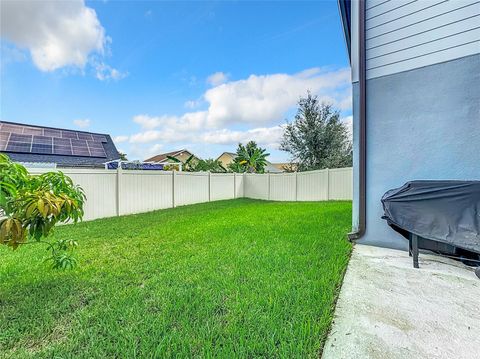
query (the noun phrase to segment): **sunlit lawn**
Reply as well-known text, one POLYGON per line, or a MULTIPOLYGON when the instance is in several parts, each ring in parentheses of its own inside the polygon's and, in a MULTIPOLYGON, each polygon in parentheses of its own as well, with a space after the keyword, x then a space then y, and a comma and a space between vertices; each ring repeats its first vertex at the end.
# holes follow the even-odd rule
POLYGON ((77 239, 80 245, 77 251, 78 267, 70 271, 51 270, 42 260, 46 253, 41 245, 27 245, 14 252, 2 246, 0 250, 0 357, 96 358, 171 357, 187 358, 194 357, 248 358, 259 357, 318 357, 332 319, 334 302, 352 247, 345 238, 351 222, 351 202, 285 203, 238 199, 197 205, 59 227, 56 231, 56 237, 77 239))

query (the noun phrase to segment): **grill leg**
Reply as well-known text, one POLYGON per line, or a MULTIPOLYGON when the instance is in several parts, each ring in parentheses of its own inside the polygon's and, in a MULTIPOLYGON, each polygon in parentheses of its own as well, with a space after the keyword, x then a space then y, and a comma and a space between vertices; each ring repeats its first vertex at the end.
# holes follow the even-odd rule
POLYGON ((412 248, 413 264, 414 268, 419 268, 418 257, 419 253, 418 244, 418 236, 414 234, 412 234, 411 241, 412 248))

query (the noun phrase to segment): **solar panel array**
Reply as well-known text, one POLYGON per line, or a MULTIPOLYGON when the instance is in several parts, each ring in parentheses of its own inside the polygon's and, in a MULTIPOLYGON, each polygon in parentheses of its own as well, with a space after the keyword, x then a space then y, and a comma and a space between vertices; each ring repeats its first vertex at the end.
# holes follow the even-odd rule
POLYGON ((105 151, 103 144, 107 142, 107 138, 103 135, 65 130, 26 126, 6 123, 0 123, 0 151, 17 152, 37 154, 62 155, 96 157, 107 157, 105 151))

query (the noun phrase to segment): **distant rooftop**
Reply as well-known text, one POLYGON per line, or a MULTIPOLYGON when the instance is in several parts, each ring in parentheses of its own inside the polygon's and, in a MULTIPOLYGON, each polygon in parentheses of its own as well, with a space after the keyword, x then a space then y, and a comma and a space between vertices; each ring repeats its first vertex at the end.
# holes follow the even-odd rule
POLYGON ((185 149, 180 149, 182 150, 173 151, 156 155, 145 160, 145 162, 168 162, 168 157, 174 157, 179 156, 184 153, 187 153, 189 156, 193 154, 189 151, 185 149))
POLYGON ((0 152, 5 153, 13 160, 19 162, 31 162, 54 163, 61 167, 102 167, 105 162, 118 159, 120 156, 111 138, 108 134, 93 133, 83 131, 79 131, 2 121, 0 123, 0 152))

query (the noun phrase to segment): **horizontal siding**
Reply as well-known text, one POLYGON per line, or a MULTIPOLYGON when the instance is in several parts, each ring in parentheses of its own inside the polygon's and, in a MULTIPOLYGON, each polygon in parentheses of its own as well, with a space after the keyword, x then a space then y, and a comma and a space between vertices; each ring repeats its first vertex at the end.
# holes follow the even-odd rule
POLYGON ((371 21, 373 19, 381 16, 386 14, 386 13, 394 11, 406 6, 417 1, 415 0, 397 0, 392 3, 391 1, 386 1, 381 3, 377 5, 366 9, 366 19, 371 21))
POLYGON ((375 39, 371 43, 367 41, 368 59, 395 52, 428 44, 430 42, 436 42, 464 33, 480 28, 480 7, 479 10, 479 14, 460 21, 456 21, 436 28, 418 33, 411 34, 399 39, 391 39, 381 42, 375 39))
POLYGON ((430 54, 436 53, 463 45, 472 43, 478 41, 480 38, 480 28, 475 29, 464 32, 440 39, 430 41, 420 45, 390 52, 384 54, 369 58, 368 62, 369 64, 369 69, 372 69, 412 59, 430 54))
POLYGON ((367 78, 373 78, 447 61, 462 57, 480 53, 480 0, 401 0, 381 2, 374 2, 367 0, 366 21, 366 42, 367 78))
MULTIPOLYGON (((442 15, 437 18, 428 19, 416 24, 398 28, 392 31, 383 32, 374 36, 370 33, 370 37, 366 38, 366 46, 367 50, 380 46, 422 35, 428 39, 430 35, 437 39, 439 36, 444 36, 444 32, 435 32, 435 30, 450 26, 455 24, 460 23, 461 29, 467 29, 474 28, 476 23, 478 25, 478 17, 480 14, 480 6, 471 5, 470 6, 456 10, 442 15), (463 22, 473 18, 473 26, 471 21, 463 24, 463 22)), ((451 27, 450 31, 455 32, 459 31, 457 27, 451 27)))
POLYGON ((390 2, 390 0, 369 0, 371 1, 367 1, 366 6, 366 10, 369 10, 384 4, 390 2))

